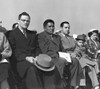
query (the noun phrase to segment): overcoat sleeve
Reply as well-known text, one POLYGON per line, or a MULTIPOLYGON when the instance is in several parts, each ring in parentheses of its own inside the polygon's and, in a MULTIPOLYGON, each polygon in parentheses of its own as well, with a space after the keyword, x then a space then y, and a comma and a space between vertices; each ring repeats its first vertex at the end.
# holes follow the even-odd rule
POLYGON ((6 37, 2 32, 0 35, 1 35, 0 38, 0 43, 1 53, 3 60, 5 58, 9 58, 11 56, 12 52, 10 45, 6 37))
POLYGON ((46 39, 45 36, 44 36, 41 34, 39 34, 38 37, 38 44, 40 49, 42 53, 46 54, 48 50, 48 48, 50 44, 49 40, 46 39))

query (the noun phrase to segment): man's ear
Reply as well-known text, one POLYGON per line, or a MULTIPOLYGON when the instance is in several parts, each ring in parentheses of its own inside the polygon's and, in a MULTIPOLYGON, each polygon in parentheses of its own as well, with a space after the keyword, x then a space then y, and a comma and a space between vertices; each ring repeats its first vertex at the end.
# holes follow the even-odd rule
POLYGON ((44 30, 45 31, 46 31, 45 27, 44 30))

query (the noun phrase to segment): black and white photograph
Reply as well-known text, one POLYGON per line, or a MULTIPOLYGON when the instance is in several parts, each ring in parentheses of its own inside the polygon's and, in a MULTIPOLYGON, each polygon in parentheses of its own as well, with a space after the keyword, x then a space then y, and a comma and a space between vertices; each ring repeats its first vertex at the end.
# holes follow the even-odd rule
POLYGON ((98 0, 0 0, 0 12, 1 10, 0 17, 0 89, 100 89, 100 1, 98 0))

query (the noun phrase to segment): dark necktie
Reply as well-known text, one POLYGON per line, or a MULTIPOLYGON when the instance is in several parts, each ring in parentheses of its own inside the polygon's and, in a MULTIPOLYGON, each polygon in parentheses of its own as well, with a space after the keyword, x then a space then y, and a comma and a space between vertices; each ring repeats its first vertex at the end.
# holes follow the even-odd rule
POLYGON ((26 38, 27 38, 27 34, 25 29, 23 32, 23 33, 26 38))

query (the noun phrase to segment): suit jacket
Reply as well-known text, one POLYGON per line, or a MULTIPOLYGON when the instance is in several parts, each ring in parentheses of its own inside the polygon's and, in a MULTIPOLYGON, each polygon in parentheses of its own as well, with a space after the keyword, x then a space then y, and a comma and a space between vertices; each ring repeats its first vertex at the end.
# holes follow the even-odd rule
POLYGON ((9 41, 11 45, 13 52, 12 58, 17 60, 17 69, 21 77, 22 77, 26 74, 25 73, 27 70, 32 64, 27 61, 26 61, 25 57, 28 56, 35 56, 36 44, 36 32, 31 32, 33 31, 26 30, 27 35, 27 39, 22 32, 21 32, 19 28, 17 28, 15 29, 14 30, 10 32, 9 37, 9 41))
POLYGON ((43 32, 39 34, 38 35, 38 41, 39 47, 42 53, 45 54, 46 54, 52 57, 53 58, 58 58, 58 53, 59 51, 63 51, 64 50, 62 45, 61 42, 60 36, 53 34, 51 38, 51 35, 44 31, 45 32, 43 32))
POLYGON ((63 46, 66 52, 73 52, 76 46, 76 42, 75 41, 72 37, 73 36, 66 36, 62 33, 58 34, 60 35, 63 46))

